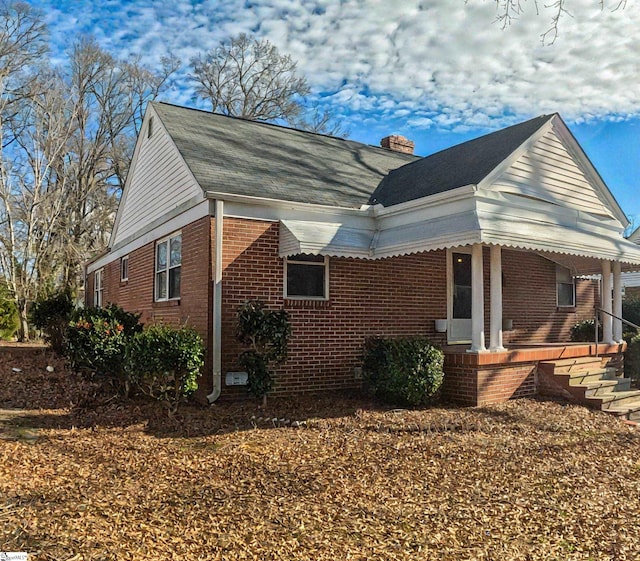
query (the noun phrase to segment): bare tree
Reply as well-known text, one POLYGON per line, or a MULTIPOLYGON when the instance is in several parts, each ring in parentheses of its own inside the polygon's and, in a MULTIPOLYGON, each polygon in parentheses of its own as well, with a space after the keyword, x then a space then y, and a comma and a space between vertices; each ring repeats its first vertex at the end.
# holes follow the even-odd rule
POLYGON ((64 254, 62 278, 65 285, 75 289, 82 285, 81 265, 90 255, 100 251, 106 247, 117 205, 128 170, 136 136, 139 131, 146 104, 162 92, 172 74, 180 63, 176 58, 163 59, 161 71, 154 72, 142 66, 139 60, 119 61, 103 50, 92 39, 83 39, 74 45, 70 57, 70 69, 68 79, 69 98, 73 99, 75 120, 73 131, 68 143, 67 157, 61 161, 57 176, 65 179, 68 194, 67 209, 62 221, 59 251, 64 254))
POLYGON ((37 297, 39 288, 50 278, 56 262, 54 238, 57 234, 56 227, 66 208, 66 182, 57 177, 53 165, 64 156, 73 126, 72 106, 65 97, 62 81, 55 74, 43 75, 31 82, 31 91, 23 91, 23 98, 16 106, 12 119, 6 122, 3 130, 12 136, 13 143, 2 151, 0 171, 0 265, 6 283, 14 298, 20 319, 19 339, 28 339, 28 327, 27 314, 28 304, 37 297))
MULTIPOLYGON (((540 8, 551 11, 550 26, 548 30, 541 36, 543 43, 553 43, 557 38, 559 31, 559 24, 562 18, 571 16, 570 6, 572 0, 553 0, 548 3, 539 3, 539 0, 531 0, 537 15, 540 15, 540 8)), ((519 18, 524 12, 524 7, 528 0, 495 0, 497 12, 497 21, 502 24, 503 29, 510 25, 512 21, 519 18)), ((604 10, 607 5, 611 6, 612 11, 625 8, 628 0, 613 0, 613 2, 607 2, 607 0, 597 0, 601 10, 604 10)), ((467 3, 471 0, 465 0, 467 3)))
POLYGON ((342 122, 327 110, 323 110, 319 103, 315 102, 310 107, 306 107, 303 113, 291 123, 295 127, 305 131, 333 136, 346 138, 349 134, 348 130, 344 127, 342 122))
MULTIPOLYGON (((17 36, 23 41, 12 49, 2 35, 3 17, 16 17, 15 10, 7 15, 0 10, 0 47, 6 47, 0 54, 0 201, 0 273, 16 303, 21 318, 20 339, 28 338, 28 305, 46 288, 65 286, 78 294, 83 284, 82 265, 93 253, 101 251, 106 245, 146 103, 161 92, 178 63, 175 59, 166 59, 160 72, 153 72, 141 65, 139 60, 119 61, 102 50, 90 39, 80 40, 71 50, 68 67, 55 71, 47 68, 46 63, 28 65, 39 59, 44 50, 40 34, 25 35, 26 21, 20 11, 22 25, 6 23, 4 28, 22 30, 17 36)), ((28 29, 45 31, 34 24, 28 29)))
POLYGON ((192 58, 190 62, 192 70, 191 79, 194 83, 197 96, 210 102, 213 110, 224 114, 256 120, 272 121, 281 119, 287 122, 294 122, 302 111, 301 100, 310 92, 306 79, 297 75, 296 64, 289 55, 282 55, 274 45, 264 39, 260 41, 244 34, 235 37, 206 53, 192 58))

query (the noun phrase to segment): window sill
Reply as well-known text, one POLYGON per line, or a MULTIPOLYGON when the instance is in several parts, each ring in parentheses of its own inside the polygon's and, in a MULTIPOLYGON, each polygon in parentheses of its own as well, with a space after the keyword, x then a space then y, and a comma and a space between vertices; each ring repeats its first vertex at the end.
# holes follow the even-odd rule
POLYGON ((331 307, 331 303, 330 300, 320 299, 289 298, 288 298, 284 298, 284 309, 327 309, 331 307))
POLYGON ((151 307, 158 308, 167 308, 171 307, 180 306, 180 299, 173 299, 171 300, 154 301, 151 307))
POLYGON ((574 313, 578 310, 577 309, 576 306, 557 306, 556 309, 557 312, 574 313))

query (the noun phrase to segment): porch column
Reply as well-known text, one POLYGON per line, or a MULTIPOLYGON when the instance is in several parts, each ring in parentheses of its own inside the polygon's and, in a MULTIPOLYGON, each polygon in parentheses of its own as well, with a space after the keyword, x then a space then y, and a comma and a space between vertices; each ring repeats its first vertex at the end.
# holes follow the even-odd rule
POLYGON ((482 352, 486 351, 484 336, 484 300, 483 277, 483 248, 482 244, 473 244, 472 249, 472 344, 470 352, 482 352))
POLYGON ((503 314, 502 307, 502 279, 501 250, 501 246, 491 246, 490 249, 490 351, 496 352, 505 350, 503 346, 502 334, 502 318, 503 314))
MULTIPOLYGON (((604 312, 612 313, 612 300, 611 296, 612 292, 611 277, 611 263, 608 261, 602 261, 602 280, 601 287, 602 291, 601 298, 601 307, 604 312)), ((611 316, 606 313, 601 314, 602 323, 603 343, 609 344, 613 343, 612 322, 611 316)))
MULTIPOLYGON (((621 266, 620 262, 616 261, 613 264, 613 314, 619 318, 622 318, 622 294, 621 271, 621 266)), ((623 328, 622 321, 617 319, 613 319, 613 340, 618 343, 622 342, 623 338, 622 336, 623 328)))

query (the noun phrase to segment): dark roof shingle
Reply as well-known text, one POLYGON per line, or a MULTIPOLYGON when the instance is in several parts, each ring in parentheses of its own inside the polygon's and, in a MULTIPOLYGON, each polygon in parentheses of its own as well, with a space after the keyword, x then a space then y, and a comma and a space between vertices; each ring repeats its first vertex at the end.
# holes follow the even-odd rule
POLYGON ((297 130, 163 103, 154 102, 153 106, 187 164, 203 190, 315 204, 357 208, 367 203, 372 193, 388 172, 418 159, 417 156, 398 153, 352 141, 297 130))
POLYGON ((449 148, 391 171, 383 180, 369 199, 371 204, 379 203, 386 207, 472 184, 477 184, 492 171, 554 115, 543 115, 525 122, 503 129, 449 148))

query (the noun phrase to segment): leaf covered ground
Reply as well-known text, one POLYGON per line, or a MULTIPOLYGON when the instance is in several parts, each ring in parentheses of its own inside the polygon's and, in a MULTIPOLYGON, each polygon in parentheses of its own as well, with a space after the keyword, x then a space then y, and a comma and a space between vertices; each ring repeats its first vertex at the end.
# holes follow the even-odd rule
POLYGON ((384 408, 362 399, 339 397, 270 400, 266 410, 254 402, 185 407, 172 419, 160 407, 142 402, 124 403, 65 371, 62 363, 40 352, 32 357, 0 358, 0 551, 27 551, 31 560, 363 560, 640 560, 640 431, 601 413, 550 401, 520 400, 485 408, 440 407, 416 411, 384 408))

